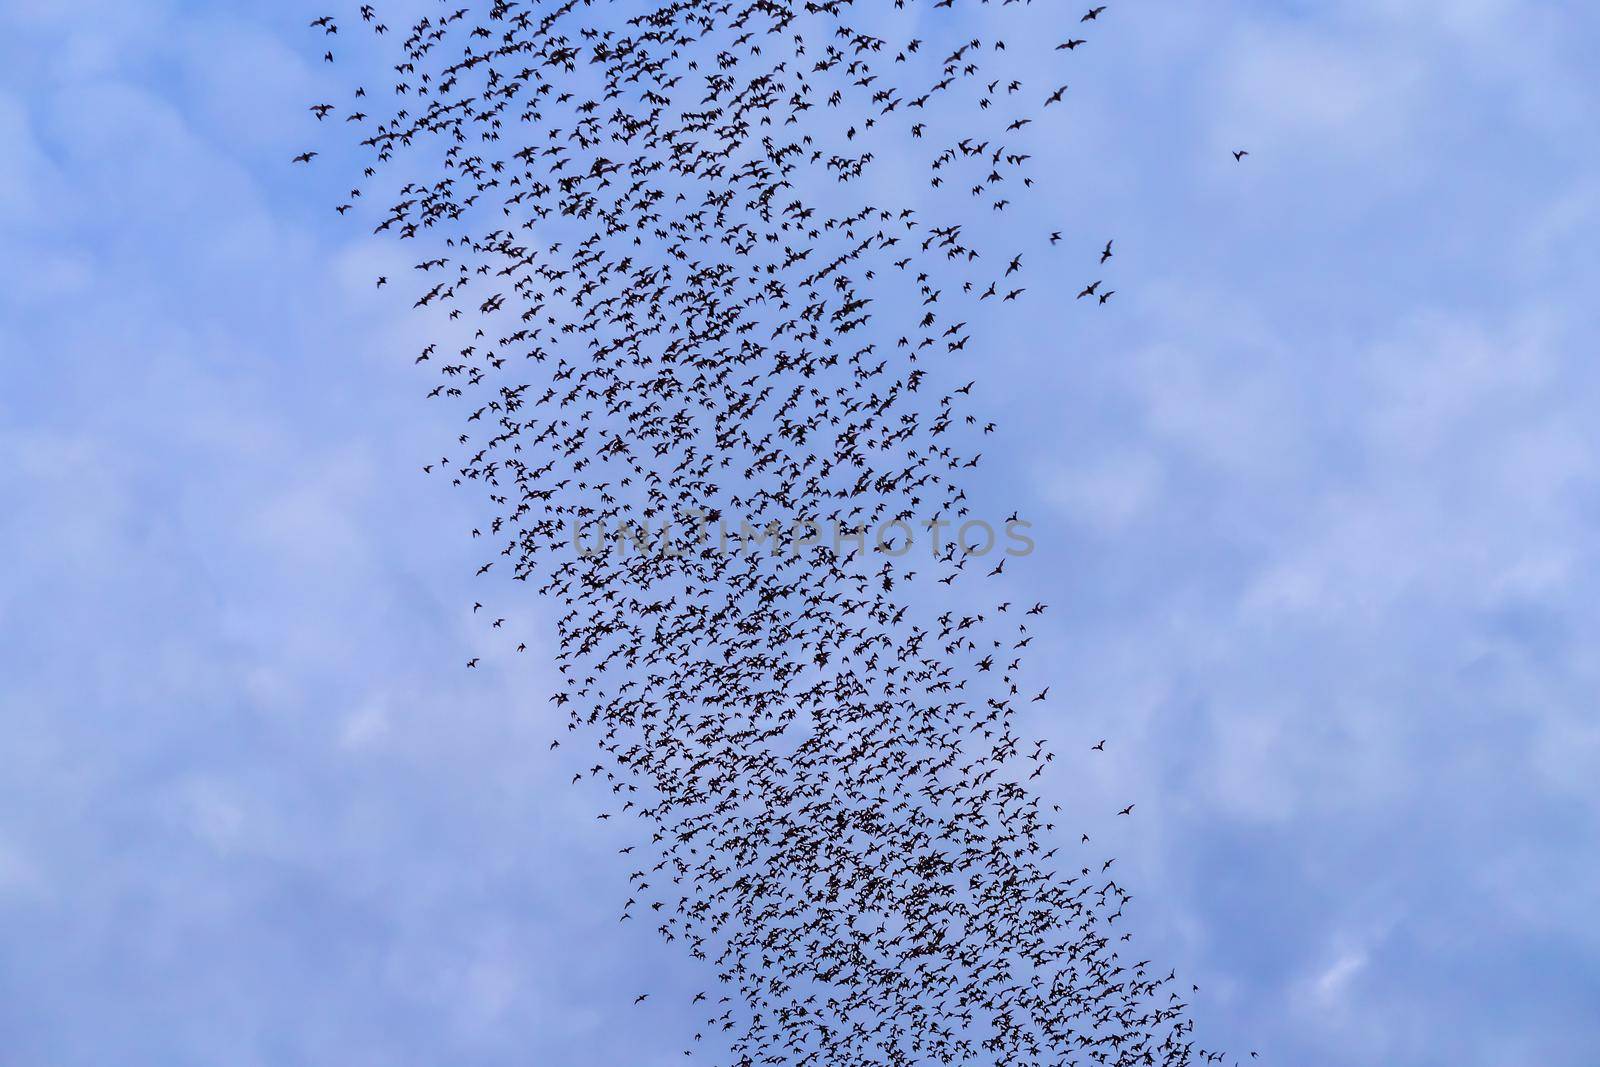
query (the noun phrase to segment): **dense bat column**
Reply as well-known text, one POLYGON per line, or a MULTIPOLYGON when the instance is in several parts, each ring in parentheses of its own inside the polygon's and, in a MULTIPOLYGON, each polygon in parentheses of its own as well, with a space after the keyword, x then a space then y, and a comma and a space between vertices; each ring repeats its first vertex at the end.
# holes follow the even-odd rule
MULTIPOLYGON (((1067 65, 1104 7, 1070 19, 1022 4, 957 8, 778 2, 620 4, 499 2, 439 9, 407 26, 388 26, 374 4, 314 22, 361 82, 348 103, 314 105, 317 120, 354 133, 355 159, 364 176, 338 208, 418 247, 416 302, 438 335, 415 359, 441 375, 427 396, 460 409, 464 428, 431 471, 485 496, 483 582, 508 578, 557 606, 565 745, 591 738, 597 749, 574 776, 604 799, 600 819, 637 819, 641 834, 625 909, 712 966, 727 990, 707 997, 705 1031, 735 1064, 1187 1064, 1203 1058, 1173 975, 1127 958, 1119 920, 1130 895, 1098 863, 1056 861, 1066 837, 1030 785, 1053 754, 1014 732, 1015 703, 1048 696, 1020 688, 1030 620, 1046 608, 955 594, 957 583, 1002 573, 1006 555, 968 552, 953 532, 971 517, 965 489, 989 425, 968 410, 984 362, 968 325, 1000 304, 1020 308, 1030 259, 1047 253, 1059 234, 1025 233, 1012 203, 1045 191, 1028 170, 1036 124, 1065 110, 1067 65), (976 607, 925 611, 928 587, 976 607), (1018 70, 1052 70, 1049 85, 1023 84, 1018 70)), ((1102 306, 1113 294, 1096 281, 1079 294, 1102 306)))

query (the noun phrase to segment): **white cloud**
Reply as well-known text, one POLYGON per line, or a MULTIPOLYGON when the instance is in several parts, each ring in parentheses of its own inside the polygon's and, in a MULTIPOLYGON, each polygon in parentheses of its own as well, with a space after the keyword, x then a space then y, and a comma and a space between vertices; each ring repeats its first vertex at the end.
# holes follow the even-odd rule
POLYGON ((1369 963, 1367 953, 1353 950, 1342 955, 1325 970, 1314 979, 1312 987, 1319 1002, 1324 1008, 1336 1008, 1344 1006, 1348 993, 1348 988, 1369 963))

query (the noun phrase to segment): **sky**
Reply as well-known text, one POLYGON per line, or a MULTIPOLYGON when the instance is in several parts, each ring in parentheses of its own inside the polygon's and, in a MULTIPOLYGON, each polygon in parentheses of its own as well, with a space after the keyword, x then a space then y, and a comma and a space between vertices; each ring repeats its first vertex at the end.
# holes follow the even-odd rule
MULTIPOLYGON (((1600 7, 1484 0, 1348 0, 1342 3, 1126 0, 1074 57, 1072 109, 1041 161, 1058 183, 1032 209, 1084 257, 1057 279, 1062 294, 1082 286, 1104 239, 1117 240, 1112 304, 1044 299, 985 329, 982 403, 999 424, 980 497, 1032 515, 1037 546, 1018 585, 1053 606, 1038 640, 1056 698, 1023 732, 1055 740, 1064 766, 1041 789, 1116 851, 1140 943, 1200 986, 1192 1005, 1204 1041, 1299 1067, 1591 1067, 1600 1044, 1600 404, 1599 80, 1591 63, 1600 7), (1138 801, 1138 818, 1114 821, 1110 802, 1138 801)), ((706 976, 673 947, 615 921, 627 870, 549 751, 551 619, 535 599, 501 608, 532 647, 474 670, 472 502, 419 474, 455 427, 422 399, 408 298, 371 280, 407 270, 401 250, 342 225, 287 159, 311 142, 306 105, 328 86, 304 3, 0 0, 0 741, 0 1064, 26 1066, 668 1064, 694 1022, 682 1008, 706 976)))

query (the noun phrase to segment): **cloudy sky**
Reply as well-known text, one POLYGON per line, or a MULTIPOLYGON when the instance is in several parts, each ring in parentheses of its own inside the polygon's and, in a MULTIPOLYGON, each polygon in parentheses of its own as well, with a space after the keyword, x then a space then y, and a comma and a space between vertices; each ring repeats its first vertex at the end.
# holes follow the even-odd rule
MULTIPOLYGON (((1045 791, 1116 848, 1144 953, 1193 977, 1202 1038, 1296 1067, 1592 1067, 1600 1041, 1600 322, 1600 79, 1592 67, 1600 7, 1484 0, 1124 0, 1075 59, 1072 111, 1046 161, 1060 180, 1040 210, 1090 253, 1115 236, 1117 300, 1103 308, 1042 299, 988 334, 985 403, 1001 425, 986 494, 1034 515, 1038 543, 1025 582, 1054 608, 1041 642, 1059 700, 1026 727, 1067 754, 1045 791), (1139 819, 1107 820, 1110 800, 1139 802, 1139 819)), ((373 274, 406 270, 399 250, 342 226, 287 158, 310 143, 305 105, 327 87, 302 0, 0 0, 0 967, 0 1064, 26 1066, 667 1064, 692 1024, 671 994, 705 982, 675 948, 615 922, 625 869, 547 748, 548 619, 531 599, 502 609, 534 647, 473 672, 471 501, 418 474, 454 429, 420 399, 408 298, 372 288, 373 274), (635 988, 667 991, 644 1009, 630 1005, 635 988)))

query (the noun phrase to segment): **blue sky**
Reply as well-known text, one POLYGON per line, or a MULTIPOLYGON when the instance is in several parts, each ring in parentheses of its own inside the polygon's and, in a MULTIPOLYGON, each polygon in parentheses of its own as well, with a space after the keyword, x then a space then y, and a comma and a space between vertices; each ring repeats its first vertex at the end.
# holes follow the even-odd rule
MULTIPOLYGON (((1145 953, 1194 977, 1202 1036, 1285 1065, 1587 1067, 1600 1047, 1600 451, 1595 292, 1600 289, 1600 83, 1591 66, 1600 8, 1478 0, 1363 0, 1334 4, 1145 1, 1117 5, 1075 65, 1071 114, 1043 155, 1061 186, 1040 210, 1083 255, 1059 287, 1081 286, 1104 239, 1117 238, 1117 300, 1103 309, 1042 301, 986 330, 984 404, 1001 425, 981 497, 1034 515, 1038 547, 1021 582, 1054 607, 1040 642, 1058 700, 1027 729, 1057 741, 1067 767, 1044 788, 1116 851, 1145 953), (1138 800, 1139 820, 1106 820, 1109 798, 1138 800)), ((408 301, 370 279, 406 270, 400 250, 335 224, 326 193, 286 163, 311 141, 305 106, 330 84, 303 31, 311 6, 130 0, 0 0, 0 737, 0 1064, 667 1064, 693 1023, 667 994, 634 1009, 634 988, 697 990, 704 976, 646 930, 617 928, 625 869, 547 750, 548 620, 533 600, 502 608, 534 647, 473 672, 471 504, 418 474, 454 428, 420 398, 408 301)))

